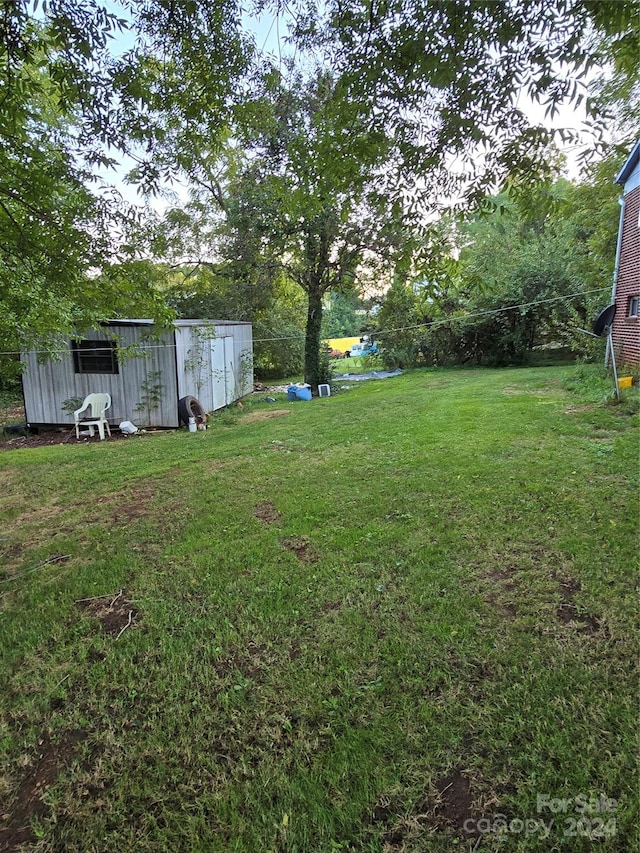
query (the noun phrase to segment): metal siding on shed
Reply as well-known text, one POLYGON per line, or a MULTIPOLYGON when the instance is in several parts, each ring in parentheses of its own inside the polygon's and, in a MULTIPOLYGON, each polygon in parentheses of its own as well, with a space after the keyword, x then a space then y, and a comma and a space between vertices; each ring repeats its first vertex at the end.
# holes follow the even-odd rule
POLYGON ((209 321, 182 320, 176 322, 176 356, 179 396, 194 396, 207 411, 215 411, 251 393, 253 389, 253 369, 252 328, 251 323, 213 320, 209 321), (229 341, 233 342, 233 351, 229 352, 229 341), (213 337, 207 333, 213 331, 213 337))
POLYGON ((253 359, 253 347, 252 328, 251 324, 237 324, 234 328, 234 336, 235 354, 239 372, 239 379, 238 386, 239 396, 243 397, 253 392, 254 386, 253 359))
POLYGON ((208 324, 184 323, 177 323, 175 331, 177 380, 179 398, 186 396, 193 396, 198 400, 206 411, 213 411, 213 397, 211 389, 209 346, 210 337, 208 324))
POLYGON ((59 361, 45 361, 40 364, 36 353, 28 353, 21 356, 23 367, 23 389, 25 405, 25 418, 28 424, 45 423, 73 423, 73 416, 61 410, 61 405, 70 398, 87 396, 76 386, 73 359, 70 352, 62 355, 59 361))
POLYGON ((27 353, 20 356, 25 368, 23 379, 26 419, 29 424, 48 424, 73 425, 73 416, 60 409, 65 400, 95 392, 107 392, 113 397, 108 421, 116 425, 123 420, 130 420, 140 426, 178 427, 177 400, 188 395, 196 397, 207 411, 213 411, 253 391, 252 327, 250 323, 223 321, 176 321, 174 328, 153 339, 153 322, 146 320, 110 321, 108 325, 110 335, 101 329, 87 332, 86 339, 112 340, 115 335, 120 347, 139 346, 143 356, 119 358, 119 374, 76 374, 70 342, 58 361, 39 363, 36 353, 27 353), (215 330, 214 342, 223 338, 233 341, 233 352, 226 357, 229 368, 222 379, 228 390, 221 401, 215 398, 210 338, 207 333, 210 326, 215 330), (159 404, 148 411, 144 404, 144 385, 147 380, 150 386, 162 385, 159 404))
MULTIPOLYGON (((48 424, 73 425, 73 415, 63 411, 61 407, 65 400, 76 397, 84 399, 89 393, 106 392, 112 396, 112 406, 108 413, 110 424, 117 424, 123 420, 131 420, 141 425, 149 420, 149 412, 136 408, 143 403, 143 385, 153 371, 160 371, 159 382, 163 385, 161 403, 150 412, 151 416, 149 426, 176 427, 178 423, 174 348, 171 332, 164 333, 159 340, 144 341, 150 329, 148 325, 119 325, 112 323, 110 328, 117 337, 119 348, 141 344, 145 357, 119 357, 119 374, 76 374, 70 343, 58 361, 39 362, 35 353, 24 353, 21 358, 25 366, 23 381, 26 421, 30 424, 48 424)), ((92 330, 85 335, 86 339, 109 340, 114 339, 101 330, 92 330)))
POLYGON ((137 426, 178 427, 177 401, 178 397, 175 364, 175 350, 172 330, 165 332, 158 338, 149 338, 150 329, 138 326, 117 326, 117 331, 123 342, 127 341, 131 344, 140 344, 144 356, 125 359, 120 367, 122 379, 119 390, 118 405, 113 400, 114 416, 118 423, 123 420, 132 420, 137 426), (157 397, 152 390, 149 409, 145 404, 145 382, 150 389, 159 384, 161 388, 157 397))

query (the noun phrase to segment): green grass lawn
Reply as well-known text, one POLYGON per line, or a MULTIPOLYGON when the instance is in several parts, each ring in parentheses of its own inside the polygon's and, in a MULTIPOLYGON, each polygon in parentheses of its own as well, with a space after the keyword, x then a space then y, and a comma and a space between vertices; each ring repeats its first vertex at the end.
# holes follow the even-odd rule
POLYGON ((635 388, 618 407, 602 403, 603 390, 574 367, 520 370, 419 371, 365 384, 310 403, 248 401, 240 412, 215 417, 208 432, 148 434, 123 440, 0 452, 0 611, 1 683, 0 848, 51 851, 301 851, 621 851, 637 849, 637 740, 638 419, 635 388))
POLYGON ((361 373, 368 372, 372 370, 383 370, 385 369, 380 359, 372 356, 367 357, 352 357, 337 359, 332 359, 330 363, 334 374, 339 375, 347 373, 361 373))

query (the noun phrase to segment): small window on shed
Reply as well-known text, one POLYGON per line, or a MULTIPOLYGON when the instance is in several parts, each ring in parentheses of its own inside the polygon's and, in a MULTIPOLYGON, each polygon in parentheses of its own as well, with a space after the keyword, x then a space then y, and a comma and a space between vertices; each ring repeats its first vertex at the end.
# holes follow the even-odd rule
POLYGON ((119 374, 116 346, 115 342, 110 341, 85 339, 78 341, 72 341, 72 348, 75 373, 82 374, 119 374))
POLYGON ((628 309, 628 317, 633 318, 638 318, 640 311, 640 295, 634 295, 629 298, 628 309))

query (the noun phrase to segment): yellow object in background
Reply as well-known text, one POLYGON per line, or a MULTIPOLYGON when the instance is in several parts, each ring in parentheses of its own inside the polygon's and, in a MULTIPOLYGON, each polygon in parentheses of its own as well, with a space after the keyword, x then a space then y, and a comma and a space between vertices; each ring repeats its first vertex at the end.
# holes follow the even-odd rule
POLYGON ((330 348, 343 352, 350 349, 353 344, 360 343, 360 337, 345 337, 341 338, 329 339, 324 341, 330 348))

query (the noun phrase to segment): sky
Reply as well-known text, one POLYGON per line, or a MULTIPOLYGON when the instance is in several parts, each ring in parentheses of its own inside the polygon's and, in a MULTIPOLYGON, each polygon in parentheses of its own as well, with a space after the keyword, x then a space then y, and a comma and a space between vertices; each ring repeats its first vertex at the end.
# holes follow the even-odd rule
MULTIPOLYGON (((291 55, 293 48, 287 43, 288 27, 288 19, 286 15, 278 15, 271 11, 265 11, 257 17, 244 14, 242 23, 246 31, 253 34, 256 46, 260 52, 268 54, 277 62, 287 55, 291 55)), ((543 106, 532 102, 523 92, 518 104, 533 121, 551 128, 560 128, 567 127, 580 130, 586 120, 584 108, 560 107, 557 115, 553 118, 545 117, 543 106)), ((143 204, 144 201, 133 186, 126 184, 124 177, 134 163, 125 159, 117 169, 102 172, 101 176, 106 183, 114 184, 125 200, 133 204, 143 204)), ((148 200, 151 208, 161 215, 172 203, 185 203, 188 198, 188 189, 184 182, 177 180, 167 190, 176 194, 174 202, 161 196, 148 200)), ((570 180, 577 180, 579 176, 579 155, 583 149, 589 145, 588 139, 585 135, 585 145, 579 146, 557 144, 567 160, 566 175, 570 180)), ((112 49, 116 56, 133 47, 134 37, 129 30, 113 40, 112 49)), ((123 9, 112 0, 106 0, 106 4, 114 11, 121 15, 123 9)))
MULTIPOLYGON (((270 55, 278 61, 292 50, 286 43, 288 28, 286 18, 270 12, 265 12, 258 16, 251 16, 244 12, 242 18, 243 29, 254 36, 256 46, 260 52, 270 55)), ((128 203, 142 206, 145 202, 134 186, 126 182, 125 177, 135 163, 129 158, 120 156, 121 165, 113 169, 98 170, 97 174, 107 185, 113 185, 128 203)), ((175 194, 175 202, 163 196, 148 199, 149 206, 160 215, 174 203, 185 203, 188 199, 188 188, 185 182, 178 179, 169 187, 164 188, 168 194, 175 194)), ((131 30, 126 30, 113 38, 110 49, 115 56, 119 56, 134 47, 135 35, 131 30)), ((112 0, 103 0, 104 5, 119 16, 124 18, 122 6, 112 0)))

